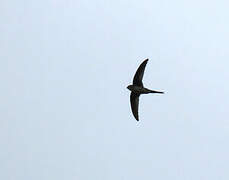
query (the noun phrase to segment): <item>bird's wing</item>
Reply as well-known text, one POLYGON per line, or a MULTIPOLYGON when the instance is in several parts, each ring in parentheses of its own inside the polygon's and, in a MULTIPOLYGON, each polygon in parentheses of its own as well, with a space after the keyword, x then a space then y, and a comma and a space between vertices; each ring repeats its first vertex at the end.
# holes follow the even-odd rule
POLYGON ((139 98, 140 94, 138 94, 131 92, 130 99, 131 106, 132 112, 134 116, 137 121, 139 120, 138 113, 139 102, 139 98))
POLYGON ((133 85, 135 85, 143 87, 142 79, 143 79, 144 72, 146 65, 148 61, 148 59, 147 59, 145 60, 144 60, 140 66, 138 68, 135 74, 133 81, 133 85))

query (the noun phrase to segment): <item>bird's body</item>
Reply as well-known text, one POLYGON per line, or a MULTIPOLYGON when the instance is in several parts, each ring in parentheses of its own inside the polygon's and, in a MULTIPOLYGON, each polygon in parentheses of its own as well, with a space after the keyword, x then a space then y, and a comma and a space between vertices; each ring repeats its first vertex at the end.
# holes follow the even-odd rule
POLYGON ((133 81, 133 85, 129 85, 127 88, 131 91, 130 99, 132 112, 134 116, 137 121, 139 120, 138 113, 139 100, 139 96, 142 94, 154 93, 158 93, 162 94, 164 93, 160 91, 156 91, 148 89, 144 87, 142 81, 144 73, 145 67, 148 61, 148 59, 147 59, 143 61, 143 62, 139 67, 135 74, 133 81))
POLYGON ((157 93, 163 93, 163 92, 151 90, 140 86, 129 85, 127 88, 132 92, 138 94, 142 94, 157 93))

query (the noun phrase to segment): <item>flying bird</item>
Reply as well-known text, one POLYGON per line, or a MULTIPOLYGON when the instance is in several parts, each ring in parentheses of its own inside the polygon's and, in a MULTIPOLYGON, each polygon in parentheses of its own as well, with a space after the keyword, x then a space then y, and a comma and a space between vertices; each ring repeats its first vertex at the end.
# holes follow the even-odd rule
POLYGON ((141 94, 156 93, 158 93, 163 94, 164 92, 152 90, 148 89, 143 86, 143 82, 142 81, 146 65, 148 61, 148 59, 145 59, 142 63, 138 68, 134 76, 133 80, 133 84, 128 86, 127 88, 131 91, 130 97, 130 101, 132 112, 136 120, 139 121, 138 111, 139 103, 139 98, 141 94))

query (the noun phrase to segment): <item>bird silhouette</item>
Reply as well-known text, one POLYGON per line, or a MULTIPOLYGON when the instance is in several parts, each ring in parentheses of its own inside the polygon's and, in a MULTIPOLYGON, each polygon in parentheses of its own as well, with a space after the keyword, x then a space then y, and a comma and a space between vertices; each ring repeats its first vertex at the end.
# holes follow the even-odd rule
POLYGON ((145 59, 138 68, 136 72, 133 80, 133 84, 128 86, 127 88, 131 91, 130 97, 130 101, 132 112, 136 120, 139 121, 138 111, 139 103, 139 98, 141 94, 156 93, 158 93, 163 94, 164 92, 152 90, 148 89, 143 86, 143 82, 142 81, 146 65, 148 61, 148 59, 145 59))

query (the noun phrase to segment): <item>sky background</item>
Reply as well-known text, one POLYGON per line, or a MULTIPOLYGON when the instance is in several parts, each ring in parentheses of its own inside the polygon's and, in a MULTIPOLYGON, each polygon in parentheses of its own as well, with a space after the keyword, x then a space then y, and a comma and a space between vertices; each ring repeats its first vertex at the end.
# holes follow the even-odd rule
POLYGON ((1 83, 0 94, 0 179, 5 180, 137 180, 229 180, 229 141, 229 96, 228 73, 229 61, 229 2, 225 0, 194 0, 190 1, 178 0, 162 0, 158 1, 144 0, 117 0, 113 1, 97 0, 48 0, 30 1, 0 0, 0 79, 1 83), (129 92, 126 88, 130 83, 138 66, 145 58, 149 58, 144 77, 144 85, 150 89, 166 91, 165 95, 142 95, 140 99, 139 115, 140 121, 136 121, 131 112, 129 101, 129 92))

